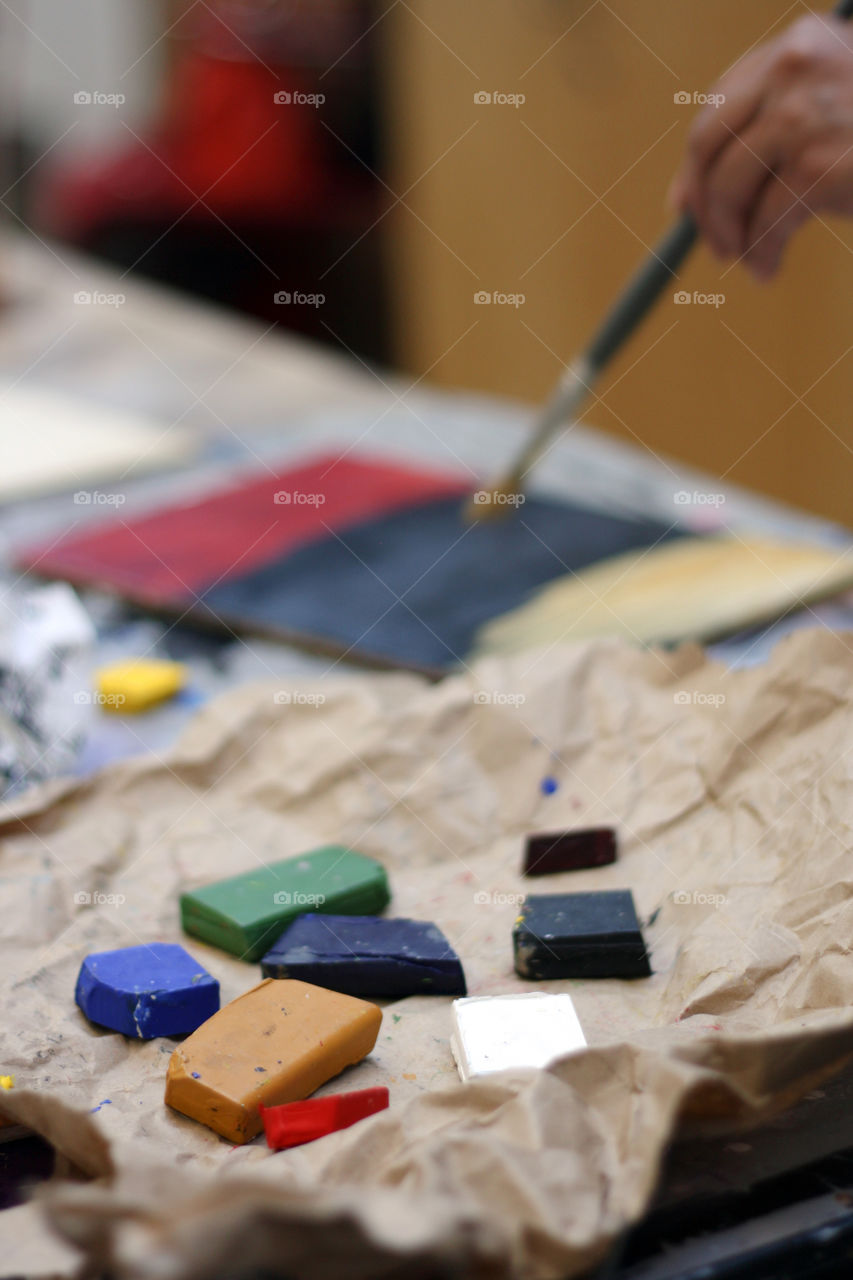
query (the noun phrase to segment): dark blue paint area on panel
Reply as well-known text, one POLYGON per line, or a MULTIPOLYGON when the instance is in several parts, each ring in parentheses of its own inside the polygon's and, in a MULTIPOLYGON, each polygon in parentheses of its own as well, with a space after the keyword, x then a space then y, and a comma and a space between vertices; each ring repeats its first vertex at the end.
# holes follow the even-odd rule
POLYGON ((458 496, 435 500, 363 522, 297 548, 251 572, 219 581, 202 594, 205 605, 217 616, 311 636, 387 662, 439 669, 455 665, 469 653, 479 626, 524 603, 535 589, 559 576, 620 553, 643 548, 678 535, 676 531, 656 522, 626 519, 544 499, 529 498, 519 510, 500 521, 467 525, 458 496))

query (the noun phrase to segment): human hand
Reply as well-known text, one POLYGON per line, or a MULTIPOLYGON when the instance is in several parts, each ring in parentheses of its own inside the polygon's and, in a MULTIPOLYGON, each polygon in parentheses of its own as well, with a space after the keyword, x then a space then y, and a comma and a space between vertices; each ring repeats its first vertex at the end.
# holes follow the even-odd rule
POLYGON ((713 90, 725 96, 722 105, 703 108, 692 126, 685 161, 671 188, 670 199, 679 210, 691 212, 712 250, 721 258, 742 258, 757 278, 768 279, 777 271, 792 234, 811 217, 825 212, 853 216, 853 29, 835 17, 809 15, 740 60, 713 90))

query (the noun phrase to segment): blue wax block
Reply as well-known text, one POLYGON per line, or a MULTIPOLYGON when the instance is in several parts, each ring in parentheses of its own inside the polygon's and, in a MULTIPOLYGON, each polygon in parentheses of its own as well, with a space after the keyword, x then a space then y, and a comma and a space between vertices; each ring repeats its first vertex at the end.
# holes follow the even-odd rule
POLYGON ((425 994, 464 995, 467 989, 461 962, 442 932, 434 924, 402 918, 398 919, 369 916, 341 916, 307 912, 290 925, 262 959, 262 971, 265 977, 298 979, 345 994, 367 997, 400 997, 425 994))
POLYGON ((152 943, 116 950, 90 954, 83 962, 78 976, 75 994, 76 1003, 91 1021, 133 1038, 145 1039, 191 1033, 220 1008, 219 983, 178 944, 152 943))

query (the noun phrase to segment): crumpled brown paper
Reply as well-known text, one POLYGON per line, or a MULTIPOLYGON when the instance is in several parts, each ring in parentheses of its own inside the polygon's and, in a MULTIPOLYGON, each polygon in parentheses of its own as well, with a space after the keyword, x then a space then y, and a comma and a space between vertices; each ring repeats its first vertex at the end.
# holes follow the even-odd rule
POLYGON ((273 1266, 293 1277, 566 1277, 594 1264, 649 1203, 665 1143, 686 1127, 747 1125, 794 1100, 853 1055, 853 832, 853 777, 849 732, 853 702, 853 648, 845 637, 810 631, 787 639, 764 668, 728 673, 692 645, 672 653, 635 651, 615 641, 489 660, 434 687, 405 674, 361 676, 312 686, 325 702, 266 685, 240 689, 203 709, 169 758, 122 762, 87 782, 52 786, 19 801, 0 824, 0 924, 4 978, 0 1001, 0 1066, 18 1079, 3 1108, 44 1133, 91 1181, 54 1188, 45 1206, 55 1227, 103 1271, 133 1280, 235 1275, 273 1266), (325 1089, 390 1084, 392 1108, 355 1128, 291 1152, 272 1154, 259 1142, 237 1149, 162 1105, 164 1075, 174 1041, 133 1042, 90 1026, 72 1001, 78 966, 88 951, 154 939, 181 940, 220 980, 225 1001, 256 983, 259 970, 180 934, 177 897, 182 889, 329 841, 347 842, 388 865, 394 896, 389 911, 436 921, 462 956, 471 994, 541 989, 571 991, 591 1048, 542 1072, 507 1075, 462 1088, 448 1048, 450 1000, 420 997, 388 1004, 375 1054, 325 1089), (510 933, 522 892, 632 887, 656 970, 650 980, 524 983, 513 974, 510 933), (612 823, 620 835, 620 860, 612 867, 524 883, 518 873, 526 831, 612 823), (559 783, 553 795, 542 793, 546 775, 559 783))

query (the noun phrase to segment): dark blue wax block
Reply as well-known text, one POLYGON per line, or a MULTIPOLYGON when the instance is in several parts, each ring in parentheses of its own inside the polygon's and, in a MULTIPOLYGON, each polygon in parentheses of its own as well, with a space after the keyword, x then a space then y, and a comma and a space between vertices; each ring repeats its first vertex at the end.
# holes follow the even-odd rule
POLYGON ((650 976, 651 969, 630 890, 544 895, 531 895, 526 898, 513 932, 515 970, 521 977, 535 980, 569 978, 629 978, 650 976))
POLYGON ((461 962, 442 933, 434 924, 402 918, 361 917, 306 913, 289 926, 261 961, 264 977, 297 979, 345 994, 362 997, 400 997, 422 994, 466 995, 466 984, 461 962))
POLYGON ((143 1039, 191 1033, 220 1009, 219 983, 178 944, 152 943, 122 949, 91 954, 83 961, 77 981, 75 996, 77 1004, 91 1021, 130 1037, 143 1039))

